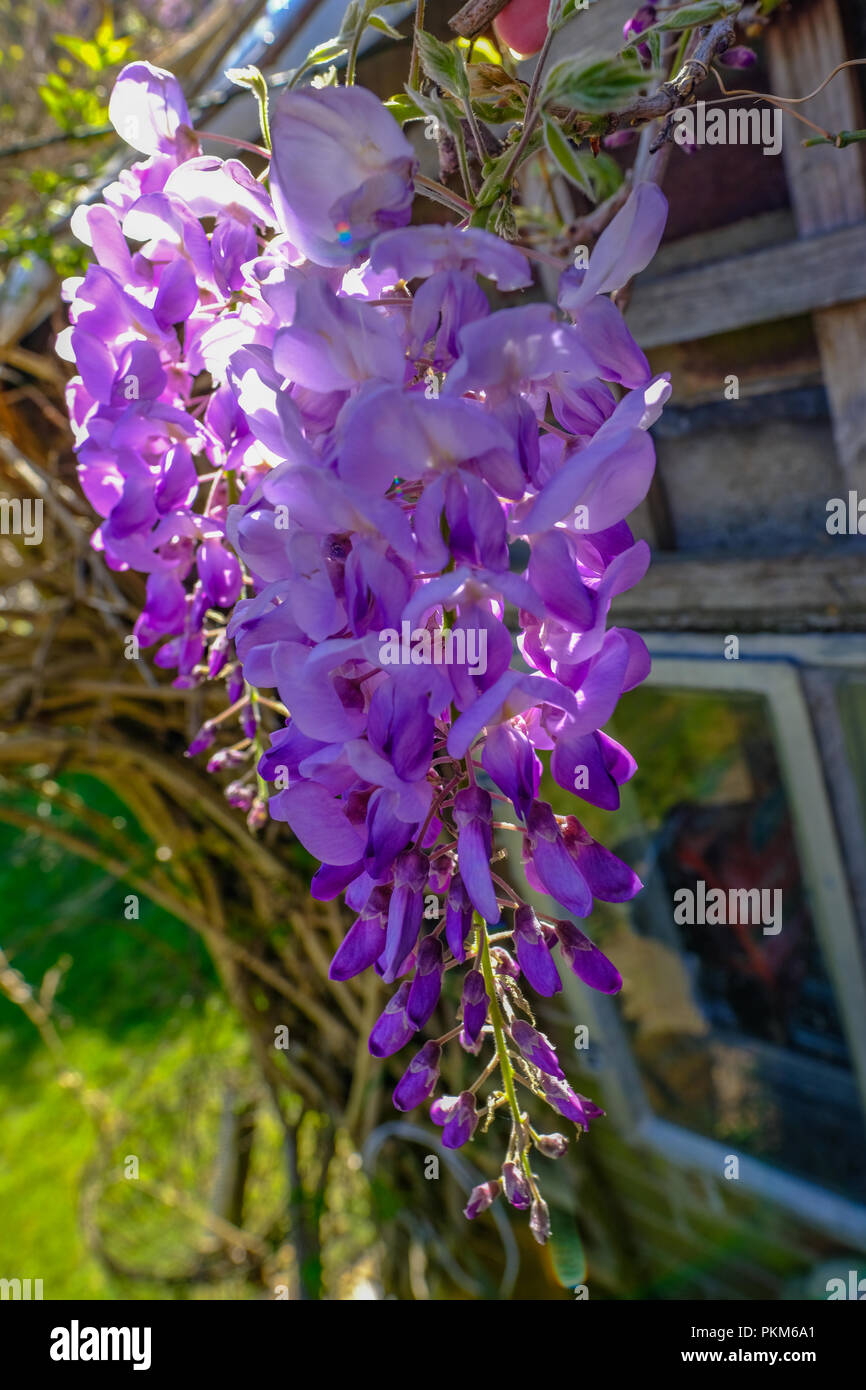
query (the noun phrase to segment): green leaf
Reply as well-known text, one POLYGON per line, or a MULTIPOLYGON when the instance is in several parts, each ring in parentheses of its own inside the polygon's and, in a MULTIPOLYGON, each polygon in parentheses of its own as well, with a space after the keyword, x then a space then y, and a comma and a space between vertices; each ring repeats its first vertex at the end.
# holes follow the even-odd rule
POLYGON ((324 63, 341 55, 347 51, 346 44, 342 37, 335 37, 321 43, 311 50, 304 60, 302 68, 306 68, 324 63))
POLYGON ((565 1288, 572 1288, 585 1282, 586 1274, 586 1260, 583 1245, 572 1216, 551 1209, 551 1234, 548 1245, 554 1270, 559 1283, 565 1288))
POLYGON ((682 7, 668 14, 663 20, 653 27, 662 31, 679 30, 699 26, 740 10, 739 0, 698 0, 697 3, 682 7))
POLYGON ((269 122, 269 97, 267 81, 259 68, 252 64, 242 68, 225 69, 225 75, 231 82, 252 92, 256 99, 259 110, 260 127, 263 143, 267 149, 271 150, 271 140, 269 122))
POLYGON ((655 69, 660 68, 661 56, 661 34, 655 30, 651 30, 647 37, 647 44, 650 52, 651 66, 655 69))
POLYGON ((373 13, 367 20, 368 25, 398 41, 404 40, 406 36, 402 34, 382 17, 373 13))
POLYGON ((556 121, 545 113, 543 117, 543 137, 545 146, 552 159, 564 176, 577 186, 589 198, 594 201, 594 188, 586 164, 592 161, 592 156, 580 153, 572 147, 556 121))
POLYGON ((555 31, 562 27, 572 16, 579 12, 587 10, 590 4, 596 0, 551 0, 548 12, 548 28, 555 31))
POLYGON ((405 93, 397 93, 383 103, 399 123, 402 125, 412 120, 423 119, 424 113, 416 103, 414 99, 405 93))
POLYGON ((365 20, 365 13, 357 0, 351 0, 342 18, 337 40, 349 45, 358 27, 365 20))
POLYGON ((469 96, 469 83, 462 54, 454 47, 441 41, 425 31, 419 29, 416 33, 416 41, 422 66, 427 76, 438 85, 462 99, 469 96))
POLYGON ((454 106, 440 96, 433 93, 423 93, 407 88, 408 97, 420 110, 424 116, 432 116, 452 134, 457 140, 463 141, 463 133, 460 114, 454 106))
POLYGON ((628 54, 621 58, 595 57, 569 57, 559 62, 550 70, 544 83, 542 101, 544 105, 559 103, 565 104, 582 113, 593 114, 606 114, 627 104, 652 78, 652 74, 642 69, 635 55, 628 54))
POLYGON ((651 41, 649 36, 667 31, 680 31, 703 25, 728 15, 736 13, 741 7, 739 0, 698 0, 693 4, 684 6, 666 15, 664 19, 639 34, 634 34, 624 47, 623 52, 632 49, 635 45, 651 41))
POLYGON ((323 64, 347 53, 349 44, 341 37, 334 37, 323 42, 310 50, 300 67, 294 71, 288 83, 289 88, 294 87, 300 78, 311 68, 323 64))

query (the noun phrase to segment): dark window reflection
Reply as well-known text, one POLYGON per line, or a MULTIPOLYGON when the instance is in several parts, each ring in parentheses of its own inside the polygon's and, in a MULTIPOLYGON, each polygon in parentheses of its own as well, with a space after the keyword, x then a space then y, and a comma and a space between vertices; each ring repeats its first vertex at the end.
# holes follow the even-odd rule
MULTIPOLYGON (((625 978, 621 1005, 631 1032, 636 1059, 654 1111, 660 1116, 862 1201, 866 1192, 866 1149, 862 1111, 838 1010, 811 914, 766 703, 762 697, 645 688, 624 699, 614 732, 637 756, 641 768, 628 794, 634 830, 614 847, 640 871, 647 888, 631 906, 631 927, 617 926, 608 942, 625 978), (765 935, 760 924, 676 924, 673 895, 684 887, 698 894, 700 880, 707 890, 764 889, 782 892, 781 931, 765 935)), ((596 830, 610 842, 611 820, 596 830)))

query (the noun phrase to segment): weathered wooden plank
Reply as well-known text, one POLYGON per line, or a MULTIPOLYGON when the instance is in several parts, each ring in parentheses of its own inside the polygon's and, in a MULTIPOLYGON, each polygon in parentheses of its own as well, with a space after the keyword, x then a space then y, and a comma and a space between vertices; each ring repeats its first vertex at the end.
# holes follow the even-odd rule
MULTIPOLYGON (((866 303, 824 309, 815 315, 815 326, 834 425, 834 436, 840 461, 852 486, 866 490, 866 392, 862 362, 866 331, 866 303)), ((866 182, 863 145, 857 144, 841 151, 829 146, 803 148, 801 139, 791 138, 793 121, 786 120, 783 159, 796 222, 800 236, 861 222, 866 216, 866 182)), ((807 0, 776 20, 768 32, 768 56, 773 90, 781 96, 806 94, 819 86, 837 65, 854 55, 848 54, 837 0, 807 0)), ((863 127, 862 111, 854 69, 839 72, 830 83, 801 109, 814 122, 830 132, 863 127)))
POLYGON ((791 210, 785 208, 742 219, 736 222, 679 238, 661 245, 652 261, 645 278, 652 278, 762 249, 790 241, 798 234, 791 210))
POLYGON ((793 241, 653 279, 637 280, 627 316, 631 331, 643 348, 679 343, 866 298, 866 221, 851 227, 793 241))
POLYGON ((866 559, 862 553, 834 551, 828 554, 750 559, 734 558, 696 559, 657 555, 641 585, 616 600, 612 616, 617 625, 635 626, 639 631, 671 631, 682 630, 743 633, 749 631, 860 631, 866 629, 866 559))
POLYGON ((822 362, 823 374, 831 409, 834 437, 841 465, 850 483, 862 494, 866 493, 866 370, 863 365, 866 354, 866 300, 826 309, 814 315, 814 324, 822 362))
MULTIPOLYGON (((866 184, 863 177, 863 146, 855 144, 841 151, 829 146, 803 147, 802 140, 817 134, 790 116, 785 117, 782 153, 791 202, 801 236, 861 221, 866 217, 866 184)), ((773 93, 785 97, 802 97, 817 88, 837 65, 856 55, 847 51, 837 0, 803 0, 775 17, 767 32, 767 51, 773 93)), ((838 73, 822 92, 796 109, 813 122, 832 133, 862 125, 854 70, 848 69, 838 73)))

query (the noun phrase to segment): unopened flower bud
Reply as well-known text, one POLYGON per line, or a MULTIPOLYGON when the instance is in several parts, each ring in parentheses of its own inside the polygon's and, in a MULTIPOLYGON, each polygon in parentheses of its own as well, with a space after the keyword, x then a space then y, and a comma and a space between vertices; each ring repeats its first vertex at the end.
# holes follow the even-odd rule
POLYGON ((535 1140, 536 1148, 546 1157, 556 1159, 565 1155, 568 1147, 568 1142, 565 1136, 557 1132, 552 1134, 539 1135, 535 1140))
POLYGON ((505 1194, 510 1204, 516 1208, 523 1210, 529 1208, 532 1201, 532 1194, 530 1186, 523 1170, 513 1160, 506 1160, 502 1168, 502 1175, 505 1194))
POLYGON ((536 1241, 542 1245, 546 1243, 550 1235, 550 1225, 549 1210, 542 1197, 533 1198, 530 1219, 530 1229, 536 1241))
POLYGON ((210 723, 206 722, 202 726, 197 735, 193 738, 186 751, 186 756, 191 757, 195 756, 211 746, 215 740, 216 734, 210 723))
POLYGON ((490 1206, 499 1194, 500 1190, 500 1181, 492 1180, 477 1186, 471 1191, 463 1214, 469 1219, 473 1219, 490 1206))
POLYGON ((744 69, 749 68, 757 64, 757 53, 747 46, 735 46, 720 54, 717 60, 724 66, 737 69, 744 69))
POLYGON ((230 806, 237 810, 247 811, 251 809, 254 797, 254 790, 251 786, 235 780, 225 788, 225 796, 230 806))

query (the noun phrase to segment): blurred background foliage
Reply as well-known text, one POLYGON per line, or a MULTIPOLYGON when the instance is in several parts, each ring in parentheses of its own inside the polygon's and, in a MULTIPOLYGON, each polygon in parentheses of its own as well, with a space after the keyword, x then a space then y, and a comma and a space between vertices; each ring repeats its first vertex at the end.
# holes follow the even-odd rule
MULTIPOLYGON (((365 1038, 386 997, 376 978, 331 986, 326 966, 348 922, 341 908, 309 899, 310 860, 279 824, 253 839, 200 760, 183 759, 190 737, 219 707, 204 690, 178 691, 146 661, 124 660, 124 640, 144 599, 139 576, 110 573, 88 543, 95 522, 78 488, 53 337, 63 324, 55 277, 80 271, 85 251, 66 234, 68 213, 118 169, 119 146, 105 124, 111 82, 122 63, 143 57, 177 72, 192 103, 205 95, 240 33, 271 6, 259 0, 172 0, 106 5, 85 0, 0 0, 0 275, 45 266, 34 301, 8 323, 0 303, 0 494, 44 500, 46 530, 39 546, 0 534, 0 1277, 42 1278, 46 1298, 569 1298, 586 1271, 580 1231, 592 1250, 593 1296, 693 1297, 690 1271, 663 1279, 638 1250, 626 1197, 648 1183, 644 1206, 664 1226, 654 1239, 666 1257, 678 1238, 666 1213, 671 1180, 646 1153, 631 1154, 608 1121, 543 1175, 554 1215, 555 1240, 543 1253, 501 1209, 470 1225, 460 1215, 469 1186, 494 1174, 502 1136, 478 1137, 463 1155, 446 1155, 425 1115, 397 1116, 389 1095, 408 1058, 371 1064, 365 1038)), ((682 804, 746 797, 749 755, 762 731, 745 703, 637 690, 623 699, 611 731, 642 758, 641 774, 616 814, 585 807, 587 828, 637 866, 682 804)), ((621 909, 601 904, 591 928, 628 975, 623 1006, 654 1083, 682 1064, 683 1095, 695 1071, 691 1058, 657 1061, 666 1025, 700 1041, 689 979, 679 958, 631 928, 621 909)), ((571 982, 540 1014, 542 1026, 570 1056, 578 1088, 606 1103, 581 1054, 568 1051, 584 1003, 571 982)), ((765 1215, 756 1205, 735 1228, 725 1216, 700 1262, 712 1270, 736 1228, 759 1240, 765 1215)), ((471 1078, 466 1058, 447 1057, 444 1087, 455 1092, 471 1078)), ((454 1023, 453 976, 429 1031, 443 1032, 454 1023)), ((559 812, 573 811, 573 800, 546 776, 542 792, 559 812)), ((776 1234, 750 1263, 772 1265, 776 1234)))
MULTIPOLYGON (((249 25, 274 8, 263 0, 121 4, 0 1, 0 289, 0 493, 44 503, 44 535, 38 545, 0 534, 0 1190, 0 1276, 42 1278, 45 1298, 496 1297, 518 1287, 529 1297, 567 1297, 584 1264, 573 1216, 560 1223, 561 1243, 542 1258, 526 1230, 512 1232, 505 1215, 469 1227, 460 1213, 470 1186, 494 1172, 500 1136, 475 1144, 469 1160, 441 1152, 437 1131, 420 1116, 399 1117, 389 1095, 407 1059, 372 1064, 365 1040, 386 996, 376 979, 331 985, 326 970, 348 921, 341 908, 309 899, 310 859, 277 823, 254 839, 199 760, 182 757, 193 732, 221 707, 206 690, 178 691, 144 659, 124 660, 124 641, 144 600, 141 576, 109 572, 89 545, 94 520, 79 491, 63 397, 65 377, 52 345, 63 323, 56 278, 82 269, 81 249, 67 233, 68 212, 119 169, 120 143, 104 128, 111 83, 122 63, 144 57, 179 74, 191 103, 202 100, 249 25), (436 1181, 428 1157, 442 1159, 436 1181)), ((450 997, 431 1026, 450 1027, 457 1000, 450 997)), ((445 1084, 461 1089, 460 1059, 453 1058, 445 1084)))

